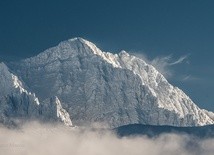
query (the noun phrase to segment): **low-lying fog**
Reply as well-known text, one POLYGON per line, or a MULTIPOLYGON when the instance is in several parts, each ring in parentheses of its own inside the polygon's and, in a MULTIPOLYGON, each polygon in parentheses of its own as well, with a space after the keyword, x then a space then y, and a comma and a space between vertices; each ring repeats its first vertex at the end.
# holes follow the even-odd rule
POLYGON ((110 131, 106 131, 79 129, 78 128, 72 129, 67 128, 59 125, 55 126, 49 125, 43 125, 34 122, 24 125, 21 129, 13 130, 2 127, 0 129, 0 154, 3 155, 213 155, 214 151, 214 139, 199 140, 199 139, 187 136, 188 135, 164 134, 155 138, 149 138, 145 136, 135 137, 127 137, 119 138, 117 135, 110 131))

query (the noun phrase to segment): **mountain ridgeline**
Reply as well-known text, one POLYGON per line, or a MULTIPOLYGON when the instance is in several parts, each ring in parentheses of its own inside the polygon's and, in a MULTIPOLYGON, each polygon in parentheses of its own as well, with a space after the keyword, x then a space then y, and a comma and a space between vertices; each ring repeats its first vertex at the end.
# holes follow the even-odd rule
POLYGON ((124 51, 117 54, 102 51, 92 43, 81 38, 74 38, 60 43, 55 47, 50 48, 36 56, 16 62, 6 62, 0 64, 0 122, 7 125, 16 123, 18 119, 26 120, 35 119, 42 121, 61 122, 68 126, 85 126, 97 122, 106 124, 111 128, 132 124, 157 125, 166 125, 182 127, 193 126, 200 126, 214 124, 214 113, 201 109, 180 89, 171 85, 162 74, 158 72, 155 68, 143 60, 124 51))

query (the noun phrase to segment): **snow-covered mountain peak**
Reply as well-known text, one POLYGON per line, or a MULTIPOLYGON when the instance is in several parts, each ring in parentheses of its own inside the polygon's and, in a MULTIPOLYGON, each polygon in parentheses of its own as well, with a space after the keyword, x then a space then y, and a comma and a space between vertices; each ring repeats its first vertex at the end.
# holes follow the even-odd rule
POLYGON ((8 67, 4 64, 6 63, 0 62, 0 70, 6 70, 4 69, 8 70, 8 67))
POLYGON ((8 68, 4 63, 0 63, 0 89, 1 87, 0 92, 0 97, 6 95, 11 92, 12 86, 13 85, 11 73, 9 72, 8 68))
POLYGON ((129 53, 124 50, 123 50, 117 55, 122 56, 130 56, 129 53))
MULTIPOLYGON (((95 44, 89 41, 79 37, 71 39, 67 40, 71 43, 74 42, 77 44, 82 44, 85 49, 89 48, 93 54, 100 55, 100 57, 103 53, 95 44)), ((84 52, 89 52, 87 50, 84 52)))
POLYGON ((84 39, 80 37, 74 37, 76 38, 71 38, 67 40, 71 42, 76 41, 84 41, 84 39))
POLYGON ((59 61, 65 61, 74 57, 78 55, 81 56, 87 56, 97 54, 97 55, 101 55, 102 53, 94 44, 88 41, 78 37, 79 38, 75 38, 60 42, 57 46, 50 48, 41 53, 36 56, 23 60, 24 61, 27 63, 35 65, 43 65, 48 64, 52 62, 59 61))
POLYGON ((162 74, 157 71, 154 67, 143 60, 124 51, 117 54, 113 54, 109 52, 104 52, 91 42, 81 38, 73 38, 59 43, 57 46, 50 48, 36 56, 11 65, 11 69, 22 79, 32 92, 35 92, 41 101, 51 98, 53 95, 58 97, 54 99, 54 103, 59 106, 57 116, 62 116, 61 119, 66 121, 71 116, 73 125, 85 124, 100 121, 106 122, 112 127, 116 127, 121 125, 137 123, 145 124, 158 125, 189 126, 194 126, 210 124, 214 124, 213 113, 201 109, 180 89, 171 85, 162 74))
POLYGON ((0 90, 0 96, 4 96, 12 92, 13 90, 17 88, 21 90, 19 91, 24 91, 24 89, 23 89, 21 81, 19 81, 17 77, 9 71, 9 69, 4 63, 0 63, 0 82, 1 80, 0 85, 1 89, 0 90))
POLYGON ((2 78, 7 79, 9 80, 11 73, 10 75, 9 68, 4 64, 6 63, 1 62, 0 65, 0 79, 4 79, 2 78))
POLYGON ((68 39, 67 41, 62 41, 64 42, 68 42, 73 43, 74 41, 77 45, 79 43, 84 44, 90 46, 97 46, 95 44, 83 38, 79 37, 75 37, 75 38, 68 39))
MULTIPOLYGON (((69 40, 71 42, 78 42, 78 43, 80 42, 83 46, 84 47, 86 52, 90 51, 93 54, 98 56, 110 64, 114 66, 112 67, 116 67, 121 68, 121 66, 120 66, 118 61, 117 63, 117 59, 118 55, 117 54, 113 54, 109 52, 104 52, 99 49, 95 44, 89 41, 79 37, 78 38, 74 38, 69 40)), ((126 53, 125 50, 124 52, 126 53)))
POLYGON ((17 93, 21 94, 24 93, 33 97, 36 104, 37 102, 38 106, 40 104, 38 99, 35 95, 33 92, 33 94, 27 90, 25 89, 23 84, 19 79, 17 76, 10 72, 8 67, 3 63, 0 63, 0 93, 0 97, 5 97, 3 96, 14 94, 12 93, 17 93))
POLYGON ((118 61, 117 60, 118 55, 117 54, 113 54, 108 52, 104 52, 99 49, 96 45, 91 42, 79 37, 77 38, 75 38, 60 42, 57 46, 50 48, 41 53, 36 56, 23 60, 24 62, 34 66, 42 66, 55 62, 55 63, 69 60, 75 57, 80 57, 78 58, 94 56, 95 55, 104 60, 108 63, 112 65, 113 65, 113 67, 121 68, 118 61))

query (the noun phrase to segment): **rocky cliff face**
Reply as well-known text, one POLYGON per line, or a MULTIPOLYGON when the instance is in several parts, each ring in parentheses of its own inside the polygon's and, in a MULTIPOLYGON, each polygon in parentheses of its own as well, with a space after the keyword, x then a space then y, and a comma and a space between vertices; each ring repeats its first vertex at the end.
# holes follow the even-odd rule
MULTIPOLYGON (((196 106, 188 96, 184 92, 168 83, 168 81, 152 66, 148 64, 143 60, 134 56, 128 54, 127 52, 123 51, 118 54, 114 54, 103 52, 92 43, 81 38, 76 38, 62 42, 57 46, 49 49, 34 57, 23 60, 19 62, 8 63, 9 69, 23 81, 28 89, 36 94, 37 99, 33 99, 33 105, 39 104, 34 100, 38 100, 49 107, 53 107, 50 100, 53 96, 57 96, 54 101, 57 110, 49 110, 48 113, 43 112, 43 116, 46 118, 52 117, 52 115, 57 116, 60 120, 66 124, 83 125, 90 124, 94 122, 102 122, 106 123, 111 127, 117 127, 123 125, 138 123, 140 124, 159 125, 188 126, 199 126, 214 123, 213 113, 203 110, 196 106)), ((10 88, 3 84, 3 88, 0 92, 1 96, 5 96, 10 88)), ((6 101, 1 100, 2 103, 6 101)))

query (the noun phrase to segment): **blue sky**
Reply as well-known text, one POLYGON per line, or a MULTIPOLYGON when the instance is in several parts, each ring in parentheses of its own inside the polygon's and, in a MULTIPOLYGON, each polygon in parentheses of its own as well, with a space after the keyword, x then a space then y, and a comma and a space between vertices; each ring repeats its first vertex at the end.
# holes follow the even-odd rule
POLYGON ((5 61, 16 60, 38 54, 44 50, 57 44, 61 41, 74 37, 80 36, 93 42, 100 48, 106 51, 111 51, 116 53, 123 49, 146 58, 146 60, 156 66, 159 70, 165 74, 170 82, 184 90, 200 107, 214 111, 214 96, 213 92, 214 86, 214 51, 214 46, 213 42, 214 38, 214 1, 210 0, 119 0, 59 0, 40 0, 34 1, 24 0, 20 1, 14 0, 0 0, 0 59, 5 61))

